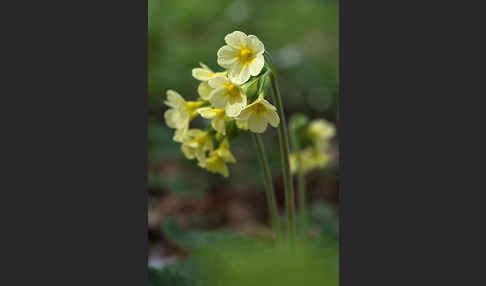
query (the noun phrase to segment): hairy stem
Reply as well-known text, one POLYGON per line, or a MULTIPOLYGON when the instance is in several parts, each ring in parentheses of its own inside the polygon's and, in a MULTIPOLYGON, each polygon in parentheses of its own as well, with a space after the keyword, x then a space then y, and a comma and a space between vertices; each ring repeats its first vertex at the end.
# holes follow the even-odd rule
POLYGON ((256 144, 258 157, 263 170, 264 178, 264 183, 267 200, 269 210, 271 218, 271 223, 274 237, 275 241, 278 241, 280 236, 280 231, 278 210, 274 191, 273 182, 269 166, 268 160, 267 160, 261 135, 253 133, 253 138, 256 144))
POLYGON ((272 90, 273 100, 276 106, 278 114, 280 118, 280 122, 278 130, 283 172, 285 193, 287 215, 288 233, 291 249, 295 250, 296 227, 295 222, 295 205, 294 200, 295 200, 291 174, 290 169, 290 158, 289 143, 287 127, 287 123, 286 121, 281 98, 275 75, 272 71, 270 75, 272 90))

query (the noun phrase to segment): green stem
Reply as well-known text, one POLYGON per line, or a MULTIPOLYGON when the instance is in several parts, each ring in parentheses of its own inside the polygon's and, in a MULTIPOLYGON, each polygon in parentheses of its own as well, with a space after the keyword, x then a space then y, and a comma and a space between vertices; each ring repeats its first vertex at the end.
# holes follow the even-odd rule
MULTIPOLYGON (((304 235, 306 234, 308 223, 308 214, 307 210, 306 191, 305 175, 302 169, 303 168, 298 168, 297 184, 298 190, 299 202, 299 206, 301 217, 301 234, 304 235)), ((302 164, 300 157, 302 156, 298 156, 298 165, 301 166, 302 164)))
POLYGON ((305 175, 302 168, 301 169, 302 163, 302 158, 300 152, 302 148, 299 143, 296 126, 292 126, 294 127, 290 127, 290 137, 293 149, 292 149, 296 157, 297 163, 297 190, 299 206, 300 216, 300 231, 302 235, 305 235, 307 228, 308 223, 308 219, 306 195, 306 190, 305 175))
POLYGON ((290 169, 290 156, 288 134, 286 121, 281 98, 277 82, 273 72, 270 75, 272 90, 273 100, 276 106, 278 114, 280 118, 279 131, 278 129, 283 172, 285 193, 287 215, 287 219, 290 243, 290 247, 294 252, 295 248, 296 229, 295 222, 295 205, 294 200, 295 200, 291 174, 290 169))
POLYGON ((267 200, 269 210, 271 218, 271 223, 273 231, 274 238, 276 242, 279 240, 280 235, 279 218, 277 205, 274 192, 273 182, 269 166, 268 160, 267 160, 261 135, 253 133, 253 138, 257 147, 257 151, 258 157, 263 170, 264 178, 264 183, 267 200))

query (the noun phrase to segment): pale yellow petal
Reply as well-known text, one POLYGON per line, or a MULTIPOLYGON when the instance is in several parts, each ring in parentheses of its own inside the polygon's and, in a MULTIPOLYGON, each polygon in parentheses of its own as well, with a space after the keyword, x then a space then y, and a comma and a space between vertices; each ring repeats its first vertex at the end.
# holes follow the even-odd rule
POLYGON ((260 73, 264 66, 264 59, 263 55, 259 55, 250 63, 249 68, 250 75, 255 76, 256 76, 260 73))
POLYGON ((231 33, 227 35, 226 35, 224 39, 226 43, 232 47, 237 48, 241 47, 242 46, 246 46, 247 44, 247 40, 248 36, 244 33, 240 31, 235 31, 231 33))
POLYGON ((274 111, 276 111, 276 107, 269 102, 265 99, 262 97, 258 99, 260 100, 259 101, 264 104, 267 109, 274 111))
POLYGON ((232 65, 229 71, 228 76, 228 77, 231 81, 240 85, 245 83, 250 77, 249 65, 237 62, 236 64, 232 65))
POLYGON ((193 69, 192 70, 192 76, 196 79, 202 81, 206 81, 210 79, 213 75, 214 74, 212 71, 202 68, 195 68, 193 69))
POLYGON ((208 81, 209 86, 213 88, 218 88, 225 87, 228 82, 228 80, 225 76, 219 75, 212 78, 208 81))
POLYGON ((248 127, 250 131, 257 133, 262 133, 266 130, 267 124, 263 117, 253 114, 253 115, 249 117, 248 122, 248 127))
POLYGON ((228 68, 232 66, 234 63, 238 61, 238 55, 239 51, 236 49, 230 46, 223 46, 218 50, 217 55, 217 59, 218 65, 219 65, 224 68, 228 68))
POLYGON ((254 54, 260 55, 264 53, 264 46, 262 42, 254 35, 249 35, 247 38, 247 46, 251 49, 254 54))
POLYGON ((226 93, 226 89, 223 87, 221 87, 213 90, 210 95, 210 99, 209 100, 213 107, 218 108, 225 108, 227 100, 226 93))
POLYGON ((266 120, 271 126, 276 127, 279 125, 280 120, 278 115, 275 111, 269 110, 264 114, 266 120))
POLYGON ((208 83, 209 82, 201 82, 198 87, 198 93, 202 99, 207 100, 209 100, 211 93, 213 90, 208 83))
POLYGON ((217 131, 224 135, 226 134, 225 129, 225 123, 226 123, 224 119, 220 118, 214 118, 211 122, 212 127, 217 131))
POLYGON ((245 102, 242 101, 231 104, 227 104, 225 110, 227 116, 230 117, 235 117, 239 115, 244 108, 245 106, 245 102))
POLYGON ((201 107, 203 108, 199 108, 195 111, 198 113, 204 118, 211 119, 215 117, 216 115, 216 113, 211 109, 213 108, 207 107, 201 107))
POLYGON ((180 108, 180 107, 185 105, 185 101, 183 97, 178 93, 172 90, 167 90, 166 95, 167 93, 167 99, 165 102, 165 104, 171 107, 176 108, 180 108))
POLYGON ((195 157, 194 149, 188 146, 183 144, 181 147, 182 152, 183 152, 187 159, 194 159, 195 157))
POLYGON ((243 109, 237 117, 238 120, 244 121, 248 120, 248 119, 253 112, 252 110, 252 106, 255 104, 253 103, 247 106, 247 107, 243 109))

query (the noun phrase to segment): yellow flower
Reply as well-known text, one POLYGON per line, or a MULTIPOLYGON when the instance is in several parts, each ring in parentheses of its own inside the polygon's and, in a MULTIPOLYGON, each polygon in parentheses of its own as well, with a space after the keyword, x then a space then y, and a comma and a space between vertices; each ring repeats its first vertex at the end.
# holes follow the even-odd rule
POLYGON ((252 76, 258 76, 264 65, 264 59, 263 54, 265 50, 262 42, 254 35, 247 35, 240 31, 235 31, 225 36, 226 45, 220 48, 217 53, 218 58, 217 60, 219 65, 229 70, 228 77, 235 82, 241 84, 245 83, 252 76))
POLYGON ((227 116, 234 117, 238 115, 241 111, 247 104, 247 99, 241 87, 224 76, 219 75, 214 77, 208 81, 209 84, 214 90, 211 92, 209 100, 214 107, 218 109, 225 109, 227 116))
POLYGON ((280 121, 279 117, 276 112, 276 108, 274 106, 264 99, 262 92, 257 99, 252 103, 242 110, 240 114, 237 118, 239 120, 247 120, 248 128, 251 131, 257 133, 262 133, 267 129, 267 122, 274 127, 278 126, 280 121))
POLYGON ((226 163, 236 163, 236 160, 229 150, 229 143, 227 139, 225 139, 216 150, 210 153, 210 155, 205 162, 205 164, 200 164, 200 166, 205 168, 209 171, 215 173, 219 173, 225 177, 229 177, 229 171, 226 163))
POLYGON ((310 123, 308 128, 308 132, 310 136, 314 141, 322 144, 323 143, 327 140, 331 138, 335 135, 335 127, 329 122, 324 119, 317 119, 315 120, 314 120, 310 123))
POLYGON ((226 133, 226 122, 231 120, 233 120, 225 115, 225 110, 223 109, 213 109, 209 107, 202 107, 204 108, 199 108, 197 111, 202 117, 208 119, 212 119, 211 122, 212 127, 217 131, 223 135, 227 134, 226 133))
POLYGON ((290 158, 291 170, 294 174, 298 169, 302 168, 303 173, 307 173, 315 169, 321 169, 325 167, 329 161, 330 157, 327 153, 318 148, 314 147, 310 147, 301 151, 296 154, 291 154, 290 158))
POLYGON ((167 126, 176 129, 180 129, 188 126, 189 122, 198 114, 194 111, 203 103, 199 101, 195 102, 191 101, 185 101, 183 97, 178 93, 172 90, 167 90, 167 99, 164 103, 171 108, 167 110, 164 114, 167 126))
POLYGON ((226 72, 213 72, 209 67, 202 63, 200 63, 201 68, 196 68, 192 69, 192 75, 193 77, 201 82, 198 87, 198 93, 203 99, 208 100, 213 89, 208 83, 208 80, 215 76, 220 75, 226 75, 226 72))
POLYGON ((199 129, 190 129, 186 131, 184 136, 182 140, 182 144, 181 149, 182 151, 188 159, 192 159, 196 158, 200 164, 204 164, 206 159, 206 150, 213 151, 213 140, 210 134, 206 132, 199 129))

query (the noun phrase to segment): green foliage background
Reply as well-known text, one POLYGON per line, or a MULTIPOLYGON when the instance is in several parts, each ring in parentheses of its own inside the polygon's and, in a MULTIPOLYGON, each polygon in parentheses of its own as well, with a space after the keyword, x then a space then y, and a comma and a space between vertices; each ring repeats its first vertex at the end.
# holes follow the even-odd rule
MULTIPOLYGON (((219 0, 204 1, 194 0, 162 1, 158 0, 149 0, 148 47, 149 109, 149 183, 152 190, 173 186, 172 191, 191 192, 201 192, 213 182, 226 185, 226 180, 198 169, 195 163, 183 159, 179 144, 172 142, 173 131, 165 126, 162 113, 167 109, 163 104, 166 89, 174 89, 187 99, 192 100, 196 98, 198 81, 192 78, 191 71, 199 62, 203 62, 215 70, 222 70, 216 63, 216 52, 224 43, 224 36, 235 30, 240 30, 248 34, 255 34, 261 39, 272 56, 279 73, 279 80, 286 112, 288 116, 295 112, 305 113, 311 118, 322 117, 335 122, 337 118, 338 92, 338 2, 331 0, 296 0, 292 1, 272 0, 239 0, 235 1, 219 0), (186 170, 191 170, 191 177, 194 182, 184 181, 178 182, 178 174, 170 174, 171 179, 164 176, 166 172, 158 170, 154 171, 154 165, 159 165, 161 161, 170 162, 175 161, 186 170), (196 190, 192 190, 193 182, 199 186, 196 190)), ((248 136, 242 136, 233 144, 237 157, 244 158, 232 169, 232 183, 260 184, 260 175, 252 167, 259 163, 253 155, 253 144, 248 136)), ((268 148, 274 169, 278 173, 279 162, 276 135, 273 130, 265 133, 267 144, 275 146, 268 148)))
MULTIPOLYGON (((250 135, 243 133, 230 145, 238 163, 230 166, 230 180, 219 175, 209 173, 197 166, 196 162, 185 159, 178 144, 172 141, 173 131, 165 125, 163 114, 167 108, 163 103, 167 89, 173 89, 189 100, 196 100, 198 81, 191 77, 191 70, 202 61, 216 71, 221 69, 217 64, 217 50, 224 45, 224 35, 236 30, 258 36, 272 56, 277 70, 287 119, 296 112, 305 114, 310 118, 324 118, 336 124, 339 99, 339 64, 338 25, 339 3, 335 0, 238 0, 234 1, 222 0, 203 1, 199 0, 148 0, 148 47, 148 100, 149 104, 148 149, 149 212, 154 204, 150 198, 166 193, 194 198, 202 198, 215 189, 231 192, 252 189, 263 193, 262 175, 250 135)), ((275 261, 263 255, 258 245, 243 255, 249 263, 243 263, 232 270, 208 269, 202 275, 200 266, 210 264, 216 259, 226 261, 243 258, 239 248, 229 247, 227 252, 211 252, 210 256, 197 252, 188 260, 163 269, 149 269, 150 285, 258 285, 249 277, 243 278, 245 270, 261 275, 260 285, 272 285, 272 277, 278 277, 278 285, 296 285, 284 276, 267 276, 252 267, 257 263, 275 266, 275 270, 285 274, 289 268, 298 267, 302 270, 294 279, 309 278, 309 285, 318 280, 325 283, 320 285, 337 285, 337 253, 330 254, 326 249, 336 249, 338 238, 338 221, 335 210, 323 201, 309 205, 314 224, 322 225, 319 235, 323 237, 317 245, 307 246, 301 257, 295 260, 277 255, 275 261), (326 268, 327 276, 322 280, 319 273, 313 273, 293 262, 304 263, 311 260, 317 261, 313 267, 326 268), (239 282, 226 279, 229 272, 239 277, 239 282), (321 260, 316 260, 315 253, 322 254, 321 260)), ((176 227, 169 219, 161 229, 168 240, 181 247, 198 246, 207 241, 214 241, 214 236, 194 231, 186 233, 176 227)), ((280 157, 276 130, 271 128, 263 135, 277 191, 283 187, 277 183, 281 180, 280 157)), ((338 169, 333 167, 320 172, 333 182, 339 182, 338 169)), ((228 233, 216 234, 218 249, 222 244, 221 239, 227 240, 228 233)), ((190 126, 202 127, 207 123, 197 118, 190 126)))

